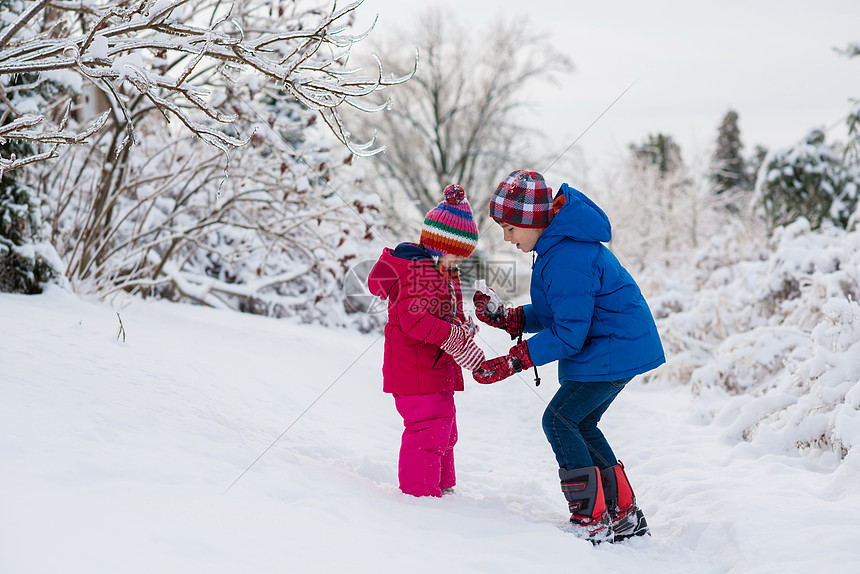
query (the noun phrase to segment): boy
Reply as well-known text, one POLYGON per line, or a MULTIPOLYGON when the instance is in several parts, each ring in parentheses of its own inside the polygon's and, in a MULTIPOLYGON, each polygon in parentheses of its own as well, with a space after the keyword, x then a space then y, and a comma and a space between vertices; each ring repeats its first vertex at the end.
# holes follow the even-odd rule
POLYGON ((596 424, 618 394, 633 377, 665 363, 664 351, 651 312, 634 280, 604 244, 611 239, 611 226, 605 213, 582 193, 563 183, 555 199, 540 173, 516 170, 502 181, 491 197, 490 215, 502 228, 506 240, 524 252, 535 252, 530 288, 531 304, 488 312, 489 295, 475 292, 476 316, 484 322, 507 331, 513 339, 534 331, 537 335, 512 347, 508 355, 485 361, 472 373, 477 383, 495 383, 525 369, 557 361, 560 387, 543 415, 542 425, 560 468, 561 487, 571 512, 571 528, 577 535, 596 543, 649 534, 648 528, 620 462, 596 424))

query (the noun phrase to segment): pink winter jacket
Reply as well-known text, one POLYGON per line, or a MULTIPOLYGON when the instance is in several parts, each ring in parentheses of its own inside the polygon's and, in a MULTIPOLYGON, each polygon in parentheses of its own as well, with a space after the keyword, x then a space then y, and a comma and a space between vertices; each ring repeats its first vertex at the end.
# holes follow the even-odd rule
POLYGON ((402 244, 395 250, 386 248, 367 278, 370 292, 388 302, 388 322, 385 328, 385 339, 383 369, 383 388, 384 392, 408 395, 464 390, 464 383, 461 368, 440 347, 450 333, 450 319, 455 315, 464 321, 459 277, 456 273, 450 274, 454 293, 454 301, 448 283, 422 248, 413 244, 402 244))

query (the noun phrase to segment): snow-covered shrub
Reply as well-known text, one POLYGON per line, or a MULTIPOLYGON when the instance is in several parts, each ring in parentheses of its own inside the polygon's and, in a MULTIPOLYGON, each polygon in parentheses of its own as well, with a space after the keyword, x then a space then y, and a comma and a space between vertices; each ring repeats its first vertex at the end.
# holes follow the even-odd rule
POLYGON ((685 256, 675 255, 672 267, 654 266, 644 268, 639 280, 659 327, 668 362, 650 376, 688 383, 694 372, 709 361, 715 349, 727 338, 746 331, 754 325, 766 323, 755 311, 754 294, 758 287, 755 283, 756 275, 752 272, 768 257, 763 229, 749 226, 741 219, 727 221, 724 233, 714 234, 698 249, 685 256))
POLYGON ((857 207, 858 195, 857 183, 852 172, 844 166, 839 153, 826 143, 823 131, 817 129, 811 131, 802 141, 791 147, 771 152, 765 160, 757 178, 755 198, 756 207, 762 211, 770 229, 788 224, 801 217, 807 218, 815 230, 826 221, 845 229, 857 207))
POLYGON ((692 384, 703 397, 717 392, 737 397, 706 415, 727 426, 731 436, 786 450, 796 449, 816 454, 829 450, 841 458, 860 443, 860 240, 860 233, 827 226, 815 232, 803 217, 788 226, 777 228, 767 242, 738 241, 738 228, 712 239, 694 260, 694 271, 663 282, 672 287, 652 301, 669 362, 657 372, 659 377, 692 384))
POLYGON ((103 297, 122 292, 222 306, 249 312, 337 324, 356 323, 368 329, 375 321, 344 310, 343 277, 353 263, 378 255, 374 198, 362 191, 359 172, 350 166, 354 154, 373 154, 372 145, 353 142, 338 113, 341 105, 373 111, 365 98, 378 89, 405 81, 409 76, 384 75, 378 58, 367 75, 347 62, 351 50, 363 37, 351 29, 357 4, 324 7, 295 1, 277 3, 243 0, 224 6, 201 0, 160 0, 49 4, 0 0, 0 57, 5 98, 0 104, 0 116, 13 122, 0 136, 14 141, 31 140, 37 148, 23 157, 0 153, 0 170, 14 171, 22 183, 33 188, 50 211, 53 241, 66 264, 67 276, 75 290, 103 297), (78 84, 62 91, 59 105, 3 106, 20 92, 10 91, 11 70, 43 69, 47 57, 54 76, 78 84), (83 105, 82 87, 101 97, 104 108, 83 105))
MULTIPOLYGON (((251 143, 232 152, 225 172, 224 155, 189 138, 175 138, 165 146, 160 131, 141 121, 143 135, 133 153, 124 158, 121 174, 108 194, 110 211, 90 212, 100 190, 91 184, 107 169, 113 169, 110 155, 101 150, 70 149, 51 170, 44 169, 39 179, 55 213, 54 240, 69 268, 68 274, 76 290, 105 296, 122 291, 255 313, 332 324, 356 324, 366 329, 371 318, 349 315, 343 307, 342 281, 348 269, 357 262, 379 254, 375 198, 361 191, 358 171, 348 164, 352 156, 340 147, 328 149, 315 131, 304 141, 287 142, 276 130, 285 120, 272 118, 272 125, 260 124, 251 143)), ((306 122, 309 112, 301 111, 301 121, 306 122)))
POLYGON ((860 351, 860 305, 855 301, 832 297, 823 307, 824 319, 813 331, 799 351, 775 376, 759 381, 754 392, 728 402, 716 416, 716 420, 727 426, 729 435, 761 445, 771 452, 799 451, 816 458, 829 453, 842 460, 860 444, 860 362, 856 359, 860 351))

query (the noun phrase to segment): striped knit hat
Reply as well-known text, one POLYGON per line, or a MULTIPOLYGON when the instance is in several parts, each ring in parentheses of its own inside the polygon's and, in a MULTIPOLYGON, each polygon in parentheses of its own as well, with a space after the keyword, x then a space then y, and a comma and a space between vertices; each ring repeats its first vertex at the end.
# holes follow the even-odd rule
POLYGON ((458 185, 448 185, 444 191, 445 199, 427 213, 421 229, 420 243, 434 256, 441 256, 448 253, 468 258, 475 250, 478 240, 478 229, 473 217, 470 205, 466 199, 464 189, 458 185))
POLYGON ((517 170, 507 176, 499 185, 491 197, 489 208, 489 215, 494 219, 517 227, 536 228, 548 226, 553 216, 553 198, 552 189, 548 187, 542 175, 536 172, 517 170))

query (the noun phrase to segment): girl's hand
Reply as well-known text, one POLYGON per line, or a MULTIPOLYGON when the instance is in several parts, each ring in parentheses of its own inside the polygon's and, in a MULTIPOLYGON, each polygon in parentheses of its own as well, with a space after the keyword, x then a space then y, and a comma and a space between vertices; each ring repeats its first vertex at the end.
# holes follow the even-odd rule
POLYGON ((474 334, 469 335, 467 329, 456 324, 452 324, 448 338, 441 344, 441 349, 451 355, 455 362, 462 367, 472 371, 485 360, 484 352, 475 344, 473 338, 474 334))
POLYGON ((455 317, 452 322, 452 323, 461 327, 466 330, 468 338, 474 338, 475 334, 479 331, 478 325, 474 323, 471 317, 467 317, 466 321, 463 321, 455 317))

